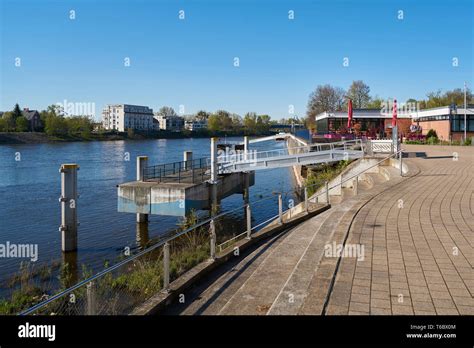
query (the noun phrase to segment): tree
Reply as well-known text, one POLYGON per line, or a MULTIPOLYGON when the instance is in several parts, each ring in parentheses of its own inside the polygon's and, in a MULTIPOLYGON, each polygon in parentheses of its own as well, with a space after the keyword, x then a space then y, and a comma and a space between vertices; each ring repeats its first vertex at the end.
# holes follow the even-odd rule
POLYGON ((327 84, 317 86, 316 90, 310 94, 307 109, 307 116, 310 120, 310 123, 313 123, 316 115, 323 112, 327 112, 342 111, 346 103, 345 100, 345 92, 342 88, 336 87, 327 84))
POLYGON ((163 116, 175 116, 177 115, 175 111, 172 107, 164 106, 160 108, 158 112, 158 115, 163 116))
POLYGON ((6 123, 5 119, 2 118, 4 117, 0 117, 0 132, 5 132, 6 130, 6 123))
POLYGON ((218 131, 220 127, 219 123, 219 119, 217 115, 215 114, 211 114, 208 119, 208 130, 213 132, 218 131))
POLYGON ((67 122, 62 115, 56 115, 52 113, 49 113, 46 118, 45 121, 45 130, 46 134, 54 136, 59 136, 66 135, 68 132, 68 126, 67 122))
POLYGON ((21 116, 16 119, 16 131, 19 132, 24 132, 28 131, 29 127, 29 123, 28 119, 25 118, 27 117, 21 116))
POLYGON ((270 127, 270 116, 268 115, 259 115, 258 117, 257 115, 257 120, 256 125, 257 131, 259 134, 266 133, 269 131, 270 127))
POLYGON ((352 99, 354 108, 366 108, 370 101, 370 87, 361 80, 356 80, 358 81, 353 81, 347 93, 349 98, 352 99))
POLYGON ((201 110, 197 112, 195 118, 196 120, 203 121, 208 119, 210 114, 207 112, 203 110, 201 110))
POLYGON ((250 133, 254 133, 256 130, 256 128, 257 116, 255 112, 249 112, 245 114, 243 121, 243 125, 246 132, 250 133))
POLYGON ((3 116, 4 126, 4 130, 7 132, 12 132, 15 130, 16 126, 16 121, 14 117, 12 112, 5 112, 3 116))
POLYGON ((12 112, 12 115, 15 121, 20 117, 24 115, 23 114, 21 110, 21 108, 20 108, 18 103, 16 103, 12 112))
POLYGON ((377 109, 381 109, 385 101, 377 96, 377 97, 371 99, 367 105, 366 107, 369 108, 377 109))

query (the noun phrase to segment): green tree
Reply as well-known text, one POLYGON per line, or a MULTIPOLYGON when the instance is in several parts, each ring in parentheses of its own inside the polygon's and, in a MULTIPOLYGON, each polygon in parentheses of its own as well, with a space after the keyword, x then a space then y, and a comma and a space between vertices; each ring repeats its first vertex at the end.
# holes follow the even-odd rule
POLYGON ((16 121, 12 113, 13 112, 5 112, 3 116, 4 126, 4 130, 7 132, 12 132, 15 130, 16 126, 16 121))
POLYGON ((16 103, 12 112, 12 115, 15 120, 16 121, 19 117, 23 116, 23 114, 20 107, 18 103, 16 103))
POLYGON ((203 121, 208 119, 210 114, 207 112, 203 110, 201 110, 197 112, 195 118, 197 120, 203 121))
POLYGON ((256 131, 257 116, 255 112, 249 112, 244 115, 243 124, 244 128, 247 133, 255 133, 256 131))
POLYGON ((270 116, 268 115, 258 115, 257 118, 256 126, 257 130, 257 133, 261 134, 266 133, 269 131, 270 127, 270 116))
POLYGON ((24 132, 28 131, 29 125, 29 121, 23 116, 21 116, 16 119, 16 131, 19 132, 24 132))
POLYGON ((214 132, 218 131, 220 127, 218 115, 214 114, 211 114, 208 119, 208 130, 212 132, 214 132))
POLYGON ((51 136, 63 136, 67 134, 68 132, 68 126, 67 122, 64 118, 63 116, 51 113, 49 114, 48 114, 45 120, 45 133, 51 136))
POLYGON ((0 117, 0 132, 5 132, 6 130, 6 123, 5 119, 2 118, 4 117, 0 117))

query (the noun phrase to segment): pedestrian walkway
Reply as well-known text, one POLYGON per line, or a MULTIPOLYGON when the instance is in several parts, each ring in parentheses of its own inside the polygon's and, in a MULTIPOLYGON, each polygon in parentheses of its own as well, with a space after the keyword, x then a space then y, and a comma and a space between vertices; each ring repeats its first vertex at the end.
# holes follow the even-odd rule
POLYGON ((322 315, 393 314, 474 314, 474 268, 474 147, 408 146, 403 148, 409 153, 405 160, 410 169, 408 177, 401 178, 393 167, 384 167, 384 176, 373 173, 370 187, 362 187, 358 195, 348 195, 338 204, 281 235, 271 238, 251 252, 242 256, 187 292, 185 304, 177 303, 168 308, 167 314, 249 314, 253 315, 312 314, 322 315), (340 245, 355 253, 340 256, 331 247, 340 245), (388 175, 390 180, 381 180, 388 175))

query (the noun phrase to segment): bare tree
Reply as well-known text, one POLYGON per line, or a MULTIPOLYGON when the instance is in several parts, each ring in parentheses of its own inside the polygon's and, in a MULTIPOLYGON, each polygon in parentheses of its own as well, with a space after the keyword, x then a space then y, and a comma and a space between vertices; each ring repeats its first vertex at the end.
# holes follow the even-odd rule
POLYGON ((309 99, 307 109, 307 116, 309 120, 314 122, 315 116, 320 113, 325 112, 330 112, 339 111, 343 110, 346 104, 345 97, 345 93, 344 89, 327 84, 325 85, 318 85, 315 91, 311 93, 309 99))
POLYGON ((354 108, 366 108, 370 101, 370 87, 361 80, 353 81, 348 91, 348 97, 352 99, 354 108))

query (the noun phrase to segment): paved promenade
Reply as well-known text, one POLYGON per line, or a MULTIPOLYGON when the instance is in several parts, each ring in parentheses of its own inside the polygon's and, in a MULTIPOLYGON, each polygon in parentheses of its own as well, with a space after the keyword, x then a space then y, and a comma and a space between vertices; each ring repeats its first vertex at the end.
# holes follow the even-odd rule
POLYGON ((346 243, 362 243, 365 247, 365 258, 363 262, 347 258, 343 258, 330 299, 327 314, 474 314, 474 252, 474 147, 438 147, 405 145, 405 150, 421 155, 424 151, 427 156, 408 159, 421 170, 418 175, 394 186, 365 205, 356 215, 346 243))
POLYGON ((357 196, 347 195, 341 203, 301 224, 284 234, 273 238, 247 254, 243 254, 204 282, 190 290, 185 304, 176 304, 168 309, 169 314, 228 314, 277 315, 281 314, 372 315, 474 314, 474 252, 474 147, 447 147, 403 145, 409 156, 404 159, 410 166, 409 178, 401 178, 393 167, 385 167, 392 178, 388 181, 380 180, 381 174, 374 175, 374 187, 362 188, 357 196), (359 249, 359 254, 342 257, 325 254, 325 246, 343 244, 359 249))

